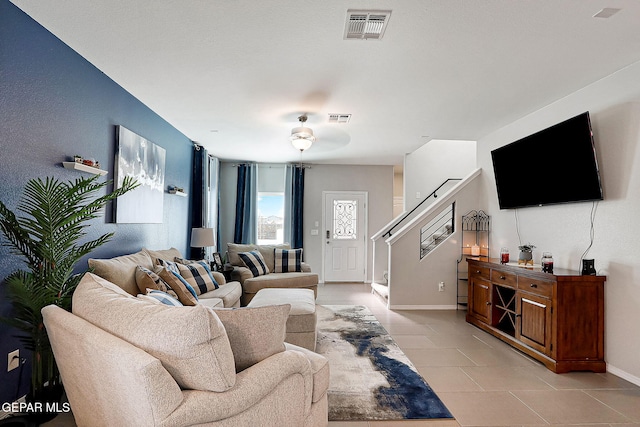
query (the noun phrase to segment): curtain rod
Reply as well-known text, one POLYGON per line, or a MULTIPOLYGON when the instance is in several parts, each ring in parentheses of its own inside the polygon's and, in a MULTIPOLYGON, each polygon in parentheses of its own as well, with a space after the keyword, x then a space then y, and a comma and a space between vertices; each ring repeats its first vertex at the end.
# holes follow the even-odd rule
POLYGON ((305 169, 310 169, 313 167, 310 165, 306 164, 294 163, 280 164, 276 165, 268 164, 253 163, 249 162, 246 162, 242 163, 232 163, 231 166, 233 167, 237 167, 243 165, 255 164, 258 166, 271 168, 280 167, 291 165, 297 166, 301 166, 305 169))

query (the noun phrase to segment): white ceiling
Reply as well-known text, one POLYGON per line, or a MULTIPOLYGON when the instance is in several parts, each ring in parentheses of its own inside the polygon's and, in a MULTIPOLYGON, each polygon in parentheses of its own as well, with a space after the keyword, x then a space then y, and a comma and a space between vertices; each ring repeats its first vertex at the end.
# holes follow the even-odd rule
POLYGON ((485 135, 640 59, 640 2, 636 0, 302 0, 225 1, 221 0, 10 0, 192 140, 204 145, 213 154, 224 159, 283 162, 300 160, 300 154, 289 143, 288 136, 300 113, 309 113, 308 127, 313 128, 319 140, 302 155, 305 162, 349 164, 401 164, 404 155, 432 139, 478 140, 485 135), (384 40, 355 41, 342 39, 347 9, 392 9, 384 40), (328 113, 352 113, 349 124, 327 124, 328 113), (604 7, 623 9, 609 19, 591 17, 604 7))

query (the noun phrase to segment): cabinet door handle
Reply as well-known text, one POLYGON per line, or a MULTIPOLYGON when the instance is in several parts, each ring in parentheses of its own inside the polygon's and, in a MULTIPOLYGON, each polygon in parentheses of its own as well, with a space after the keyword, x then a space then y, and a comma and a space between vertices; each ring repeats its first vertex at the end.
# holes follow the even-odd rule
POLYGON ((537 288, 538 286, 537 284, 533 283, 531 283, 530 286, 532 288, 537 288))
POLYGON ((475 270, 477 271, 474 273, 479 274, 482 272, 480 270, 475 270))
POLYGON ((516 318, 519 317, 523 316, 522 315, 518 313, 518 314, 515 315, 516 318))
POLYGON ((505 280, 506 278, 507 277, 503 275, 501 276, 500 277, 501 280, 505 280))
POLYGON ((486 304, 487 306, 491 305, 491 302, 487 301, 486 304))

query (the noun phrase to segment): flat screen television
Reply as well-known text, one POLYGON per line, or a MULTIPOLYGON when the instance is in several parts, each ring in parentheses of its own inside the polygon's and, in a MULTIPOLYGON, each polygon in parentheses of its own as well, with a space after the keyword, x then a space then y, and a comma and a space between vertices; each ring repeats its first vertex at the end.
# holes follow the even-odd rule
POLYGON ((603 196, 590 121, 589 112, 586 112, 497 149, 491 151, 500 209, 508 209, 566 203, 602 200, 603 196))

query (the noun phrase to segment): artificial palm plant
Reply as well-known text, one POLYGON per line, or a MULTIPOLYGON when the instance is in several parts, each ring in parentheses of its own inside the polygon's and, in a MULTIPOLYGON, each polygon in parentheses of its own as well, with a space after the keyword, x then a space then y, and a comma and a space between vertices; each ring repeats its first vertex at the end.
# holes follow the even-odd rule
POLYGON ((0 230, 5 238, 3 245, 11 248, 11 252, 24 258, 26 269, 13 272, 4 282, 14 309, 13 317, 0 319, 21 331, 19 338, 32 353, 31 398, 42 396, 45 384, 59 388, 59 376, 40 310, 47 305, 54 304, 69 310, 71 305, 71 296, 83 275, 74 272, 78 261, 111 238, 113 233, 104 234, 95 239, 82 242, 90 220, 97 218, 102 208, 110 201, 138 186, 131 178, 125 178, 122 186, 111 193, 96 198, 97 193, 112 182, 98 182, 98 175, 88 178, 79 178, 74 181, 62 182, 54 178, 32 179, 27 183, 17 208, 18 217, 0 201, 0 230))

